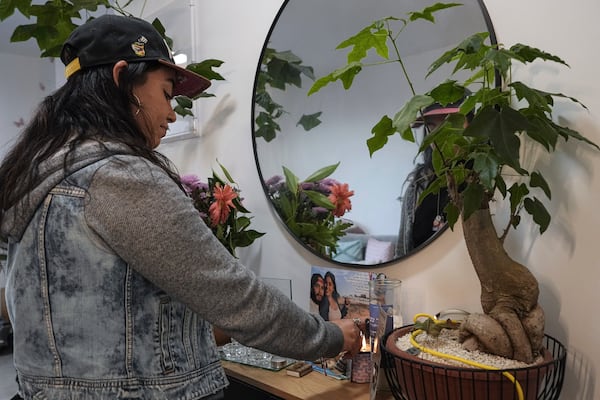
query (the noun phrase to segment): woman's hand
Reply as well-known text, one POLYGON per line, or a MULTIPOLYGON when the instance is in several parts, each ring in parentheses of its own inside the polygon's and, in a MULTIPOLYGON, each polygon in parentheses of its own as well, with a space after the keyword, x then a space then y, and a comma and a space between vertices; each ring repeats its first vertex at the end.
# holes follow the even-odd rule
POLYGON ((342 351, 345 351, 352 355, 359 353, 362 345, 362 337, 361 332, 364 332, 366 328, 364 319, 363 321, 350 319, 341 319, 339 320, 335 320, 330 322, 336 325, 342 330, 344 337, 344 346, 342 351))

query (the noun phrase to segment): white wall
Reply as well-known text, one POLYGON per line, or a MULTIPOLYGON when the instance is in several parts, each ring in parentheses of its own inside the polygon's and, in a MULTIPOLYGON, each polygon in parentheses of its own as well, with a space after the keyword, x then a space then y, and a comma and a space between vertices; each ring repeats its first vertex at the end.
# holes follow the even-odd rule
MULTIPOLYGON (((254 75, 263 43, 271 23, 281 4, 282 0, 259 0, 254 2, 197 0, 198 18, 197 36, 199 58, 217 58, 226 62, 220 71, 228 81, 215 83, 211 91, 218 97, 203 101, 200 114, 204 133, 203 137, 163 144, 160 149, 174 160, 182 172, 208 176, 217 159, 227 167, 242 189, 246 207, 253 212, 255 228, 268 233, 250 248, 240 252, 243 261, 261 276, 292 279, 294 300, 308 308, 310 265, 334 266, 314 257, 292 240, 276 219, 262 192, 252 153, 251 126, 251 104, 254 75)), ((569 349, 567 374, 562 399, 600 400, 600 389, 594 385, 600 378, 600 324, 595 317, 595 308, 599 302, 600 269, 596 265, 596 245, 600 216, 595 207, 600 199, 600 152, 570 144, 560 144, 561 155, 551 159, 543 158, 534 161, 553 186, 553 199, 549 207, 554 220, 546 234, 540 237, 526 219, 519 231, 510 235, 507 241, 508 251, 519 261, 530 267, 540 282, 540 300, 547 314, 547 333, 562 341, 569 349)), ((595 73, 600 58, 595 51, 600 38, 600 29, 597 24, 600 6, 596 0, 575 0, 569 3, 559 0, 486 0, 500 42, 510 45, 516 42, 523 42, 559 55, 570 64, 571 69, 541 65, 518 73, 519 78, 549 92, 564 92, 579 99, 590 111, 581 111, 569 105, 559 105, 555 117, 600 144, 600 83, 595 73)), ((447 232, 424 251, 404 261, 375 270, 403 280, 404 313, 405 321, 418 312, 434 313, 444 308, 453 307, 479 311, 479 287, 459 229, 454 232, 447 232)), ((13 101, 24 92, 2 90, 3 98, 13 101)), ((26 84, 32 79, 10 71, 15 82, 26 84)), ((6 116, 4 107, 0 107, 3 117, 0 123, 9 126, 13 115, 6 116)), ((6 141, 5 129, 1 129, 0 142, 6 141)), ((1 64, 5 77, 10 70, 1 64)))
MULTIPOLYGON (((0 105, 0 159, 5 155, 23 125, 28 122, 30 116, 41 98, 49 94, 55 86, 54 73, 55 69, 53 64, 49 59, 41 60, 36 57, 29 57, 21 55, 0 53, 0 105)), ((5 283, 4 271, 0 271, 0 287, 4 287, 5 283)))
POLYGON ((0 158, 3 157, 24 123, 28 121, 31 114, 41 98, 49 94, 55 87, 54 73, 55 69, 52 61, 48 59, 42 60, 36 57, 29 57, 21 55, 0 53, 0 94, 0 158))

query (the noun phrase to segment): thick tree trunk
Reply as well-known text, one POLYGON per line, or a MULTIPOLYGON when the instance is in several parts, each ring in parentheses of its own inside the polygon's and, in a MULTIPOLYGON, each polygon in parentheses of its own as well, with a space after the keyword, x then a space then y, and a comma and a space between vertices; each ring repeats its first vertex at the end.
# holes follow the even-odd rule
POLYGON ((477 348, 490 353, 531 363, 541 350, 544 333, 544 314, 538 303, 539 288, 537 280, 526 267, 511 259, 503 248, 503 244, 498 237, 488 208, 477 211, 463 222, 464 236, 470 257, 481 284, 481 302, 484 314, 472 314, 461 326, 461 337, 466 347, 477 348))

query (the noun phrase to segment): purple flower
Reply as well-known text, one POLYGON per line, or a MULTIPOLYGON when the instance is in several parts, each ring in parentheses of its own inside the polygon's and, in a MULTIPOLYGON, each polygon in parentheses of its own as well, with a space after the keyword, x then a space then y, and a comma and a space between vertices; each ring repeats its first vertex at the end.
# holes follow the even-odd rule
POLYGON ((283 177, 280 175, 275 175, 265 181, 265 185, 268 186, 272 186, 277 184, 283 180, 283 177))
POLYGON ((206 192, 209 188, 207 184, 201 181, 199 177, 195 175, 191 174, 183 175, 180 179, 183 186, 186 192, 191 193, 195 189, 199 189, 206 192))
POLYGON ((318 190, 324 194, 328 195, 331 191, 331 187, 332 187, 339 184, 340 183, 336 180, 331 178, 327 178, 322 180, 319 182, 319 188, 318 190))
POLYGON ((319 207, 313 207, 312 210, 313 213, 318 216, 320 215, 327 214, 330 212, 329 210, 323 207, 317 206, 319 207))
POLYGON ((284 182, 280 182, 267 186, 268 192, 271 195, 277 194, 284 190, 286 186, 286 183, 284 182))
POLYGON ((315 190, 317 185, 314 184, 316 183, 308 182, 303 182, 301 183, 300 184, 300 188, 303 190, 315 190))

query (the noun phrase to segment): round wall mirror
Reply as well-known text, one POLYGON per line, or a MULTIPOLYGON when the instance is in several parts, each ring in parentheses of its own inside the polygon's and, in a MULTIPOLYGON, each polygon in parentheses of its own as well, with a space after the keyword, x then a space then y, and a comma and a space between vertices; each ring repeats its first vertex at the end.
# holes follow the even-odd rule
MULTIPOLYGON (((330 255, 300 236, 296 225, 291 229, 289 216, 283 209, 291 204, 276 204, 275 210, 290 233, 308 249, 329 261, 345 265, 378 265, 396 261, 424 248, 443 233, 445 227, 433 226, 430 220, 420 225, 427 234, 425 239, 411 248, 402 248, 399 239, 406 223, 402 205, 409 175, 421 161, 416 156, 419 143, 406 142, 398 135, 392 136, 384 148, 370 156, 366 141, 372 136, 371 129, 385 115, 392 117, 412 95, 399 63, 381 63, 374 53, 372 66, 364 67, 347 91, 339 80, 308 96, 308 92, 316 80, 347 64, 347 56, 352 47, 337 49, 338 45, 374 22, 390 16, 405 20, 409 13, 423 10, 428 4, 418 0, 399 2, 391 0, 286 0, 280 9, 266 39, 257 70, 254 91, 252 117, 254 152, 258 170, 267 196, 273 201, 273 191, 286 180, 295 179, 301 182, 323 168, 330 166, 326 178, 346 185, 354 194, 350 197, 351 209, 335 219, 343 224, 344 234, 334 243, 336 252, 330 255)), ((425 93, 450 72, 442 69, 426 78, 430 64, 447 50, 454 47, 465 38, 475 33, 489 31, 491 42, 496 43, 493 29, 483 3, 477 0, 463 0, 462 5, 438 11, 434 14, 435 23, 421 20, 408 23, 397 41, 404 67, 417 93, 425 93)), ((445 205, 442 200, 433 206, 441 214, 445 205)), ((362 62, 369 62, 370 55, 362 62)))

